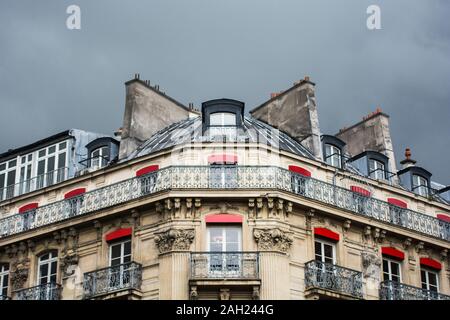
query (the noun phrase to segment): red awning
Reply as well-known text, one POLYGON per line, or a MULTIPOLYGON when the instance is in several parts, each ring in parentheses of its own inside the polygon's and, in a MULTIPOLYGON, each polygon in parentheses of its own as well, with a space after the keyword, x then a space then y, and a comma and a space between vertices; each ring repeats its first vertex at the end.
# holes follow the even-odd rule
POLYGON ((121 228, 117 230, 109 233, 106 235, 105 236, 105 240, 107 241, 111 241, 126 237, 130 236, 132 233, 132 228, 121 228))
POLYGON ((420 264, 423 266, 431 268, 437 270, 441 270, 442 268, 442 267, 441 263, 433 259, 429 258, 420 258, 420 264))
POLYGON ((388 203, 389 203, 396 206, 403 208, 407 208, 408 207, 407 203, 401 200, 394 198, 389 198, 387 199, 388 203))
POLYGON ((159 165, 151 165, 140 169, 136 171, 136 177, 138 177, 155 171, 159 170, 159 165))
POLYGON ((351 186, 350 188, 352 192, 358 193, 365 196, 369 197, 371 196, 371 192, 361 187, 357 186, 351 186))
POLYGON ((78 196, 86 192, 86 188, 79 188, 72 190, 68 192, 64 195, 64 199, 68 199, 73 197, 78 196))
POLYGON ((394 258, 398 260, 404 260, 405 255, 403 252, 392 247, 382 247, 381 250, 383 255, 385 255, 394 258))
POLYGON ((315 236, 326 238, 333 241, 339 241, 340 237, 341 236, 337 233, 330 230, 326 228, 314 228, 314 232, 315 236))
POLYGON ((311 177, 311 172, 308 170, 304 168, 297 166, 291 165, 287 168, 290 169, 288 170, 293 172, 304 176, 311 177))
POLYGON ((30 203, 20 207, 18 211, 19 213, 23 213, 34 209, 38 208, 38 203, 36 202, 34 203, 30 203))
POLYGON ((210 214, 205 217, 205 222, 208 223, 242 223, 243 219, 241 215, 233 214, 210 214))

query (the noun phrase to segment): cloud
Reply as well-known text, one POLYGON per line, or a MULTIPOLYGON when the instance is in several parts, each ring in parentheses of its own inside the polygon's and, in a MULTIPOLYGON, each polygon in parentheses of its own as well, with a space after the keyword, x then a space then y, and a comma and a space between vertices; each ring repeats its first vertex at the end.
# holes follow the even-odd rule
POLYGON ((338 129, 356 122, 379 105, 391 116, 391 130, 398 161, 402 159, 404 147, 411 147, 417 163, 432 172, 435 180, 450 183, 450 170, 446 160, 450 157, 450 91, 450 37, 449 2, 412 0, 392 1, 373 0, 309 1, 290 0, 226 1, 221 0, 121 1, 53 1, 39 2, 28 1, 0 3, 0 39, 2 46, 0 57, 0 103, 2 114, 0 118, 0 150, 17 147, 68 128, 78 128, 110 134, 121 125, 124 106, 124 82, 137 72, 144 78, 160 85, 164 92, 185 103, 193 102, 198 106, 204 101, 213 98, 228 97, 245 101, 248 109, 260 104, 273 92, 287 88, 296 80, 308 75, 317 83, 317 96, 321 128, 324 133, 336 133, 338 129), (366 28, 366 9, 371 3, 381 6, 382 30, 370 31, 366 28), (80 5, 82 14, 82 30, 66 30, 66 8, 71 4, 80 5))

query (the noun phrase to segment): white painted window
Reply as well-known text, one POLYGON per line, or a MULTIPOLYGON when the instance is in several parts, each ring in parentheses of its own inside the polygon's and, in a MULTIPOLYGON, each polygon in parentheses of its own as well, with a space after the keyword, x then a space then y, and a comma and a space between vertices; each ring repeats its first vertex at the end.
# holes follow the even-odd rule
POLYGON ((315 260, 318 261, 329 264, 335 264, 336 262, 336 248, 334 243, 323 240, 316 239, 315 242, 315 260))
POLYGON ((110 266, 115 266, 131 262, 131 239, 127 239, 119 242, 114 243, 110 245, 110 266))
POLYGON ((236 116, 234 113, 224 112, 219 112, 217 113, 212 113, 210 116, 210 126, 235 126, 236 124, 236 116))
POLYGON ((241 251, 241 226, 210 226, 207 228, 208 232, 208 251, 221 252, 232 252, 241 251))
POLYGON ((390 259, 384 258, 383 259, 383 280, 386 281, 392 281, 401 283, 401 266, 399 262, 390 259))
POLYGON ((63 142, 61 143, 52 145, 42 149, 37 152, 37 188, 40 188, 54 184, 65 180, 65 167, 67 167, 67 142, 63 142))
POLYGON ((1 264, 0 267, 0 296, 6 297, 8 294, 9 274, 9 265, 7 264, 1 264))
POLYGON ((50 283, 56 283, 57 277, 57 265, 58 257, 56 251, 52 251, 40 256, 38 262, 38 285, 50 283))
POLYGON ((325 144, 325 152, 326 162, 331 165, 336 167, 341 168, 341 150, 335 146, 330 144, 325 144))
POLYGON ((96 167, 100 168, 106 166, 108 162, 109 152, 109 147, 105 146, 98 148, 91 152, 91 167, 96 167))
POLYGON ((419 175, 413 175, 413 191, 420 195, 425 196, 429 195, 428 194, 428 180, 423 177, 419 175))
POLYGON ((439 292, 439 288, 438 275, 437 273, 426 269, 421 269, 421 276, 422 288, 428 290, 432 292, 439 292))
POLYGON ((0 201, 7 198, 10 198, 14 196, 14 186, 16 182, 16 174, 17 158, 0 164, 0 201))
POLYGON ((386 178, 385 171, 385 167, 384 163, 381 162, 373 159, 369 159, 369 176, 374 179, 383 180, 387 179, 386 178))

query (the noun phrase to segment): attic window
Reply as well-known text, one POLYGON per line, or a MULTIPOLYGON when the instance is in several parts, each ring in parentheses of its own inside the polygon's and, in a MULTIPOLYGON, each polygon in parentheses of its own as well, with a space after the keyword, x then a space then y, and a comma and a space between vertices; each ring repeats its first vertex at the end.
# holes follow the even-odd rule
POLYGON ((236 116, 234 113, 226 112, 219 112, 215 113, 210 114, 210 126, 236 126, 236 116))
POLYGON ((422 196, 427 196, 428 194, 428 183, 427 179, 419 175, 413 175, 412 178, 413 184, 412 191, 422 196))
POLYGON ((342 167, 341 162, 341 157, 342 157, 341 153, 341 149, 331 144, 325 144, 325 157, 326 163, 332 166, 340 168, 342 167))
POLYGON ((383 162, 373 159, 369 159, 369 176, 374 179, 380 180, 384 180, 386 176, 385 165, 383 162))

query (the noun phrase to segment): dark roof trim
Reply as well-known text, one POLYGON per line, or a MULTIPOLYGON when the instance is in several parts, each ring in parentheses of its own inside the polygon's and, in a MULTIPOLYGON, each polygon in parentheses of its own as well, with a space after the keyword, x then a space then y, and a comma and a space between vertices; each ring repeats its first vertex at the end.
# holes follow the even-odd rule
POLYGON ((409 171, 414 175, 418 175, 423 176, 423 177, 428 179, 429 180, 432 175, 432 173, 421 167, 415 166, 411 166, 398 171, 398 173, 396 174, 400 175, 409 171))
POLYGON ((330 144, 335 146, 341 149, 341 150, 345 147, 346 143, 342 140, 334 136, 330 135, 322 135, 321 137, 321 141, 325 144, 330 144))
POLYGON ((268 100, 262 104, 249 111, 250 115, 251 114, 257 110, 274 101, 283 96, 289 92, 302 85, 306 84, 310 84, 314 86, 315 86, 315 83, 308 80, 303 80, 305 79, 301 80, 296 84, 288 89, 284 91, 278 95, 268 100))
POLYGON ((95 139, 90 142, 85 146, 88 150, 93 146, 99 146, 106 145, 111 142, 117 145, 119 145, 119 141, 111 137, 101 137, 96 139, 95 139))
POLYGON ((383 162, 386 164, 388 163, 389 158, 385 155, 379 152, 375 151, 365 151, 351 158, 349 161, 352 162, 365 156, 367 156, 367 158, 369 158, 382 161, 383 162))
POLYGON ((46 138, 42 139, 30 144, 14 149, 8 150, 8 151, 1 154, 0 155, 0 159, 1 161, 8 160, 4 158, 6 158, 22 153, 25 151, 28 153, 33 151, 33 149, 44 147, 45 144, 51 144, 49 143, 54 142, 57 140, 62 140, 62 138, 64 138, 71 137, 70 132, 72 130, 66 130, 64 131, 56 134, 46 138))
POLYGON ((134 82, 137 82, 141 84, 145 87, 151 90, 161 96, 167 99, 187 111, 195 113, 200 114, 199 111, 191 109, 190 109, 178 101, 162 92, 147 84, 147 83, 140 79, 133 79, 126 82, 125 83, 126 86, 134 82))

